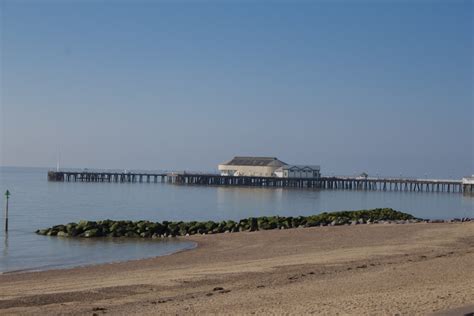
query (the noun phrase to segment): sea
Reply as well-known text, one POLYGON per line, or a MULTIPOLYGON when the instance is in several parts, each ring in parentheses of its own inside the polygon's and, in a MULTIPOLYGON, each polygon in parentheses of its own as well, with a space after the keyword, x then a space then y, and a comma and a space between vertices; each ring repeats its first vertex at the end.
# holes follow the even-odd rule
POLYGON ((389 207, 423 218, 440 219, 474 217, 474 197, 456 193, 324 190, 314 189, 237 187, 178 185, 165 183, 109 183, 47 182, 47 168, 0 167, 1 218, 0 223, 0 273, 31 271, 65 268, 112 262, 118 262, 165 255, 196 247, 195 243, 172 238, 155 240, 113 238, 81 239, 41 236, 34 233, 38 229, 83 220, 130 220, 171 221, 212 220, 217 221, 270 215, 293 216, 316 214, 327 211, 352 210, 389 207), (11 194, 9 201, 9 232, 3 230, 5 201, 3 193, 8 189, 11 194))

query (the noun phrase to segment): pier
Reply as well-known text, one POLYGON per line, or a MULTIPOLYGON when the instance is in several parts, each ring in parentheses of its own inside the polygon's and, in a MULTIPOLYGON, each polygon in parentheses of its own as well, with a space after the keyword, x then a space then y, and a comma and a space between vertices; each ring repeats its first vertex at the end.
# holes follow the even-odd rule
POLYGON ((350 190, 391 191, 422 192, 440 192, 463 193, 466 187, 461 180, 431 179, 391 178, 333 177, 303 178, 287 178, 252 176, 225 176, 217 174, 204 174, 180 172, 158 173, 111 172, 89 171, 76 172, 72 171, 48 171, 48 181, 71 182, 95 182, 118 183, 156 183, 161 182, 165 183, 189 185, 230 186, 306 188, 325 189, 350 190))
POLYGON ((120 183, 151 182, 157 183, 158 182, 164 182, 167 176, 167 173, 140 173, 118 172, 111 172, 103 171, 105 172, 93 171, 95 172, 87 171, 48 171, 48 181, 71 182, 113 182, 120 183))

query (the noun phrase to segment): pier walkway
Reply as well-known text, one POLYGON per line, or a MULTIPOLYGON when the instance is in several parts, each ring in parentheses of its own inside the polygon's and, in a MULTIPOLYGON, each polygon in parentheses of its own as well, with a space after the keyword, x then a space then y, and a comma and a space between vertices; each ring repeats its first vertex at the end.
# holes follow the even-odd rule
POLYGON ((340 177, 300 178, 286 178, 270 177, 248 176, 224 176, 217 174, 204 174, 180 172, 158 173, 91 171, 48 171, 48 181, 73 182, 95 182, 138 183, 144 182, 151 183, 163 182, 175 184, 227 186, 283 187, 298 188, 336 189, 345 190, 354 190, 428 192, 446 192, 463 193, 464 189, 462 180, 424 179, 398 178, 382 178, 340 177))

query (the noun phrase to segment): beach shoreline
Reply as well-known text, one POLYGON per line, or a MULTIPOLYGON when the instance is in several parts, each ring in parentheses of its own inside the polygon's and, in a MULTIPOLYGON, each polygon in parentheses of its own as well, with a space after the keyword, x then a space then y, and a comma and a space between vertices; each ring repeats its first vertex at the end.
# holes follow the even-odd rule
POLYGON ((197 247, 160 257, 64 269, 0 274, 0 314, 82 314, 86 313, 141 314, 226 313, 228 314, 279 313, 353 314, 372 313, 429 314, 466 307, 474 301, 474 274, 472 270, 474 259, 474 223, 434 223, 337 226, 193 236, 179 239, 198 243, 197 247))

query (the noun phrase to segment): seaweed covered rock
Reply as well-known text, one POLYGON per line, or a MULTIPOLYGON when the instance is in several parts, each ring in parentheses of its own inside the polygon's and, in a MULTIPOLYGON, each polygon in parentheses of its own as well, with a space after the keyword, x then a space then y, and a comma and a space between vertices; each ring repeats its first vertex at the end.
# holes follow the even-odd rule
POLYGON ((368 224, 383 222, 403 223, 421 221, 411 215, 388 208, 377 208, 379 209, 353 211, 327 212, 315 215, 292 217, 272 216, 252 217, 243 219, 237 222, 231 220, 218 222, 211 221, 199 222, 195 221, 187 222, 173 222, 165 221, 161 222, 141 221, 115 221, 110 219, 99 221, 81 221, 64 225, 57 225, 50 228, 37 230, 36 233, 40 235, 67 237, 82 237, 86 238, 103 237, 158 238, 199 234, 231 233, 241 231, 251 231, 308 227, 368 224))

